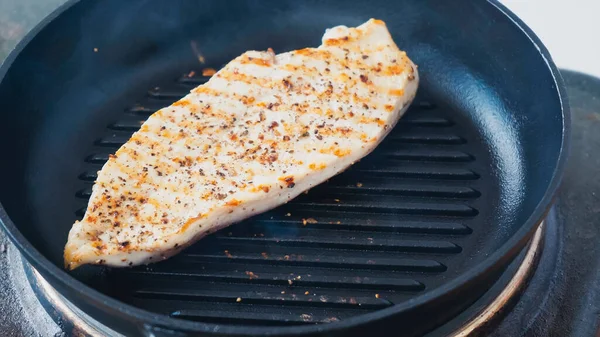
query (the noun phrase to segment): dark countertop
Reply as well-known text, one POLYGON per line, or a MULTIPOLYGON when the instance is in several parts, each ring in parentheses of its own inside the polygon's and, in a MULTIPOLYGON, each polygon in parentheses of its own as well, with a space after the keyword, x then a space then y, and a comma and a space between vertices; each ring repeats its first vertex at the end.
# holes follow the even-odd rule
POLYGON ((47 15, 66 0, 7 0, 5 1, 0 1, 0 63, 2 63, 9 53, 25 34, 30 30, 47 15))

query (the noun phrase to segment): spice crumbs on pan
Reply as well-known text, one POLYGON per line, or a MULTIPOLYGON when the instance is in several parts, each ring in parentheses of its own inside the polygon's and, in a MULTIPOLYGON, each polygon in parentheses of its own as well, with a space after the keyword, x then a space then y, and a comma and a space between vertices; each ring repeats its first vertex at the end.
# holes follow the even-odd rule
POLYGON ((204 68, 202 71, 202 76, 213 76, 216 72, 216 70, 212 68, 204 68))
POLYGON ((243 298, 239 297, 236 299, 236 303, 237 301, 238 303, 242 301, 242 299, 243 298))
POLYGON ((312 320, 312 316, 309 314, 301 314, 301 319, 302 317, 303 321, 310 321, 312 320))
POLYGON ((357 185, 356 186, 360 188, 361 186, 362 188, 363 184, 359 182, 355 184, 357 185))
POLYGON ((379 294, 375 294, 375 296, 378 300, 380 297, 380 295, 379 294))
POLYGON ((93 51, 97 53, 98 52, 98 48, 93 48, 93 51))
POLYGON ((257 275, 250 271, 246 271, 245 273, 248 277, 249 275, 249 279, 257 279, 258 277, 257 275))
POLYGON ((305 293, 305 295, 309 295, 309 291, 305 291, 304 295, 305 293))

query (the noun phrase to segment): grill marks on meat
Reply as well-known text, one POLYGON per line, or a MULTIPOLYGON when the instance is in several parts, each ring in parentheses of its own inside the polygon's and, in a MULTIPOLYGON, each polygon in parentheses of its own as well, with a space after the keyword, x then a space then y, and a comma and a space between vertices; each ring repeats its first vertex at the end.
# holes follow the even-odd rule
POLYGON ((418 80, 417 68, 394 43, 384 23, 373 19, 356 28, 340 26, 327 30, 320 47, 303 49, 277 55, 271 50, 265 52, 249 51, 234 59, 208 81, 177 102, 154 113, 129 140, 110 158, 99 173, 84 218, 71 229, 65 251, 65 264, 70 270, 84 264, 104 264, 112 266, 129 266, 159 261, 171 256, 204 236, 230 224, 285 203, 299 194, 339 173, 373 150, 394 126, 415 96, 418 80))

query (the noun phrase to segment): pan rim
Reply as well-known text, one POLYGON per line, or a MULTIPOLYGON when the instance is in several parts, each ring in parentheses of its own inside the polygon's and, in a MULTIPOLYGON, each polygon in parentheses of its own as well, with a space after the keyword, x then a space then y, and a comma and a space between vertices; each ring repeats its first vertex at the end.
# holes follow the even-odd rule
MULTIPOLYGON (((35 268, 44 274, 52 277, 62 286, 71 289, 80 297, 104 311, 133 317, 139 322, 152 322, 153 325, 181 331, 221 334, 231 334, 246 336, 259 334, 266 335, 280 335, 287 336, 347 329, 383 319, 389 316, 397 315, 441 298, 448 293, 454 292, 494 269, 498 263, 509 261, 522 250, 551 207, 564 174, 564 170, 570 150, 571 126, 570 107, 563 79, 549 52, 532 30, 512 12, 497 0, 486 1, 505 16, 524 34, 539 52, 549 70, 555 85, 562 112, 563 122, 561 145, 556 167, 546 190, 529 217, 511 238, 493 253, 451 281, 426 293, 416 296, 409 303, 405 302, 383 309, 322 325, 313 325, 286 327, 229 326, 220 324, 196 322, 179 319, 155 313, 127 304, 102 293, 86 285, 55 265, 36 249, 24 236, 12 221, 0 202, 0 224, 11 241, 35 268)), ((0 82, 4 78, 10 67, 21 52, 38 33, 61 14, 82 0, 69 0, 47 16, 22 39, 11 52, 0 67, 0 82)), ((145 324, 138 327, 149 329, 145 324)))

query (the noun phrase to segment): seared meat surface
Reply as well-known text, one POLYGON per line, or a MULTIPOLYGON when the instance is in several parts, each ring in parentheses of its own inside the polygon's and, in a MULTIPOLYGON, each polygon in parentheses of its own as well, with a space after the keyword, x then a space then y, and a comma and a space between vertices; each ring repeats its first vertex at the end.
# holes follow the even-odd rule
POLYGON ((396 45, 382 21, 373 19, 356 28, 340 26, 327 30, 319 47, 302 49, 276 55, 273 51, 249 51, 234 59, 208 81, 177 102, 154 113, 141 127, 108 161, 99 173, 85 215, 70 231, 64 255, 66 267, 73 269, 83 264, 103 264, 113 266, 130 266, 160 261, 178 252, 206 235, 231 224, 278 206, 339 173, 372 151, 393 128, 416 94, 418 79, 417 68, 396 45))

